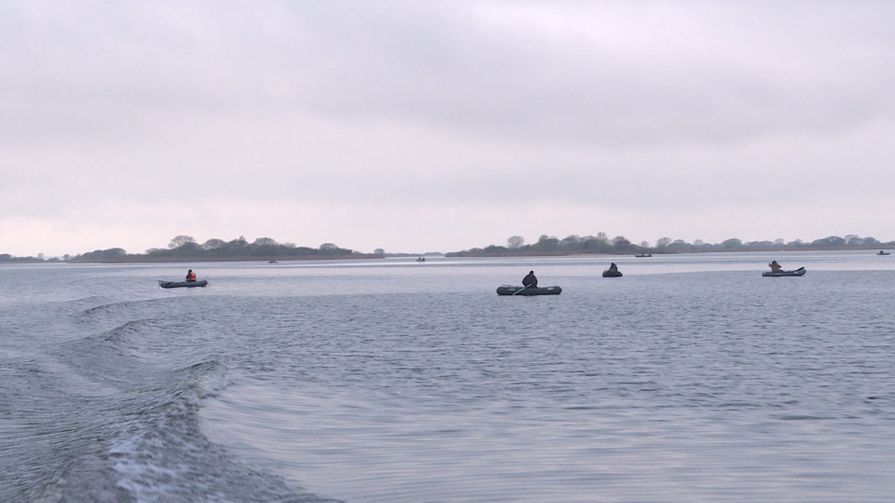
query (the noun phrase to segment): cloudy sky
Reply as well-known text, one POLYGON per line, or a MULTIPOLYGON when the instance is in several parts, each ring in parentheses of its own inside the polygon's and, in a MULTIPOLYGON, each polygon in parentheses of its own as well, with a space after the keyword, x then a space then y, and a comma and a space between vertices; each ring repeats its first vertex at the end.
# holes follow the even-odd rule
POLYGON ((636 242, 663 237, 709 241, 813 238, 851 233, 895 240, 895 29, 895 4, 884 2, 376 1, 206 1, 47 2, 6 0, 0 3, 0 253, 58 255, 118 246, 133 252, 166 245, 175 234, 189 234, 199 240, 267 237, 315 247, 326 241, 361 251, 450 251, 503 242, 516 233, 531 243, 540 235, 621 234, 636 242))

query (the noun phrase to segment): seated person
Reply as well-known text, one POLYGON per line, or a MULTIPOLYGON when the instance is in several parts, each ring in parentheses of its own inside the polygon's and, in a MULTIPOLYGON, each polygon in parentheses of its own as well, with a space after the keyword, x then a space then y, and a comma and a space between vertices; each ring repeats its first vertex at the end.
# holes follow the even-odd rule
POLYGON ((771 267, 772 272, 780 272, 783 268, 778 264, 776 260, 774 260, 770 263, 769 264, 770 269, 771 267))
POLYGON ((197 276, 195 272, 194 273, 192 269, 189 269, 187 274, 186 277, 186 281, 189 282, 196 282, 197 280, 197 276))
POLYGON ((609 271, 616 271, 618 270, 617 266, 614 262, 610 264, 609 271))
POLYGON ((532 270, 523 278, 522 282, 523 286, 527 288, 537 288, 538 281, 532 270))

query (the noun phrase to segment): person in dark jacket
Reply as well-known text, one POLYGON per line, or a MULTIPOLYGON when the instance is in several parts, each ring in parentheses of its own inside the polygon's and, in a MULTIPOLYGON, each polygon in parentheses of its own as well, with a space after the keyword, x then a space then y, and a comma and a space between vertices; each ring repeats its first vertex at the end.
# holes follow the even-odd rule
POLYGON ((523 286, 527 288, 537 288, 538 281, 532 270, 523 278, 522 282, 523 286))
POLYGON ((769 264, 770 269, 771 267, 772 272, 779 272, 783 269, 782 268, 780 264, 778 264, 776 260, 774 260, 770 263, 769 264))

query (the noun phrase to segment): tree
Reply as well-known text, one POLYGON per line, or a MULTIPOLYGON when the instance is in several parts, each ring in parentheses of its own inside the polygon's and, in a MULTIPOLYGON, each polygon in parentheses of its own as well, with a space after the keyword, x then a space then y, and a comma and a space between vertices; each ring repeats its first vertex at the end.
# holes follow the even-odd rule
POLYGON ((111 249, 99 250, 94 250, 94 251, 85 253, 74 258, 73 261, 95 261, 114 260, 126 255, 126 251, 121 248, 109 248, 111 249))
POLYGON ((821 247, 834 247, 841 246, 845 244, 845 240, 841 237, 837 236, 827 236, 829 237, 819 239, 812 241, 811 246, 820 248, 821 247))
POLYGON ((622 249, 630 247, 631 245, 630 241, 625 237, 620 235, 613 238, 612 241, 613 246, 617 248, 622 249))
POLYGON ((518 235, 514 235, 507 239, 507 248, 512 249, 518 249, 524 245, 524 238, 518 235))
POLYGON ((329 251, 338 250, 339 248, 336 244, 332 243, 322 243, 319 248, 320 250, 329 251))
POLYGON ((739 239, 735 238, 731 238, 722 242, 721 245, 724 248, 738 248, 742 247, 742 241, 739 239))
POLYGON ((574 249, 578 248, 582 240, 580 236, 576 235, 570 235, 560 241, 559 245, 564 248, 574 249))
POLYGON ((220 248, 226 245, 226 242, 220 239, 212 239, 208 240, 200 246, 205 250, 211 250, 220 248))
POLYGON ((544 250, 552 250, 557 248, 559 241, 556 237, 545 235, 540 235, 538 242, 534 245, 537 249, 544 250))
POLYGON ((178 235, 172 238, 168 246, 169 249, 175 249, 180 247, 188 243, 195 243, 195 239, 193 237, 185 235, 178 235))
POLYGON ((585 236, 580 244, 580 248, 583 252, 594 253, 598 252, 600 244, 595 237, 591 236, 585 236))
POLYGON ((656 245, 657 248, 663 248, 668 246, 672 241, 670 237, 662 237, 657 240, 656 245))
POLYGON ((260 247, 265 246, 277 246, 277 243, 274 239, 267 237, 259 237, 254 241, 253 245, 260 247))

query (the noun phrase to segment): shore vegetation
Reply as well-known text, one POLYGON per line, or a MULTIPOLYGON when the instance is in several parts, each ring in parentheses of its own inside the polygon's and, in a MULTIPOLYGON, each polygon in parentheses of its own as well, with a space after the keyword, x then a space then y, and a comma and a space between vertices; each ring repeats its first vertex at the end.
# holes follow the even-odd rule
MULTIPOLYGON (((563 239, 543 234, 535 243, 526 244, 524 238, 518 235, 509 237, 505 245, 492 245, 460 251, 444 253, 445 257, 511 257, 584 255, 589 254, 640 255, 719 252, 765 252, 831 250, 880 250, 895 249, 895 241, 884 242, 871 237, 862 237, 852 234, 842 237, 833 235, 811 241, 776 239, 772 241, 743 241, 734 237, 717 243, 708 243, 698 239, 691 243, 680 239, 661 237, 653 244, 645 241, 635 244, 621 234, 610 239, 604 232, 593 235, 570 235, 563 239)), ((19 257, 8 254, 0 254, 0 263, 89 262, 109 262, 113 263, 144 262, 287 260, 324 259, 369 259, 420 255, 412 253, 387 253, 380 247, 370 254, 340 247, 333 243, 324 243, 317 247, 299 246, 289 242, 280 243, 270 237, 261 237, 249 243, 243 236, 229 241, 215 238, 199 243, 189 235, 178 235, 171 240, 166 248, 151 248, 142 253, 131 254, 122 248, 99 249, 74 255, 46 258, 42 255, 19 257)), ((426 256, 441 256, 441 252, 428 252, 426 256)))
POLYGON ((665 254, 688 253, 764 251, 770 252, 820 250, 881 250, 895 247, 895 241, 882 242, 872 237, 860 237, 856 235, 830 236, 807 242, 799 239, 787 242, 782 239, 771 241, 753 241, 745 242, 736 238, 727 239, 719 243, 709 243, 699 240, 690 243, 683 240, 664 237, 657 239, 654 246, 645 241, 636 244, 621 235, 610 238, 603 232, 594 235, 583 236, 571 235, 561 240, 553 236, 541 235, 536 243, 526 244, 521 236, 511 236, 505 245, 490 245, 485 247, 447 253, 447 257, 552 256, 595 254, 665 254))

